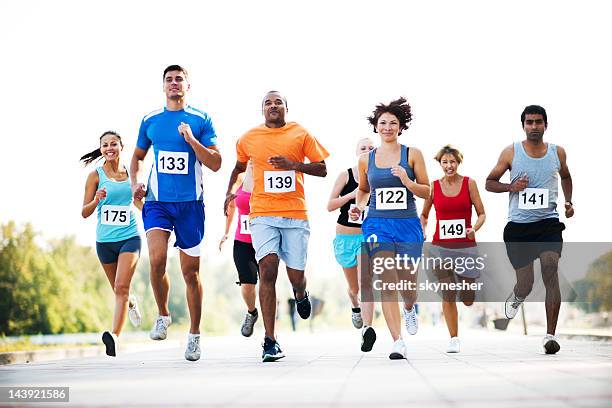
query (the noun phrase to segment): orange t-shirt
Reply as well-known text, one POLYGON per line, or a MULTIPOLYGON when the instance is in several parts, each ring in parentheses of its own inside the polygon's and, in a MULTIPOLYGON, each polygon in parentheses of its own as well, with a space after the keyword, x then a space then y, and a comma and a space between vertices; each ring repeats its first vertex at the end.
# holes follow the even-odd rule
POLYGON ((302 172, 278 170, 268 163, 269 158, 275 156, 282 156, 293 162, 304 163, 304 159, 308 158, 310 162, 319 162, 325 160, 329 155, 326 149, 311 135, 302 127, 294 122, 289 122, 280 128, 269 128, 263 124, 245 133, 238 141, 236 146, 238 162, 247 162, 250 158, 253 163, 253 189, 250 201, 250 217, 273 216, 307 220, 306 205, 304 191, 304 176, 302 172))

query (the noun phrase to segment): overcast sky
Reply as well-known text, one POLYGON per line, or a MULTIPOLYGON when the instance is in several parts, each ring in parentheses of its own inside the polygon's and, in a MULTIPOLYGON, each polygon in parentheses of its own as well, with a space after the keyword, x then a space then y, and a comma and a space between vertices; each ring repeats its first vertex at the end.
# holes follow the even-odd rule
POLYGON ((235 159, 235 140, 248 129, 262 122, 259 102, 268 89, 280 90, 288 98, 289 118, 303 124, 330 152, 327 179, 307 177, 306 184, 312 231, 311 250, 318 254, 309 266, 329 268, 333 259, 331 245, 337 213, 329 214, 324 207, 337 173, 355 163, 354 146, 364 135, 378 140, 365 119, 375 105, 404 95, 413 107, 414 121, 400 141, 423 150, 431 180, 442 175, 432 156, 443 144, 452 143, 462 150, 466 159, 459 172, 477 180, 487 212, 487 222, 477 237, 480 241, 500 241, 507 214, 507 195, 484 192, 484 181, 505 145, 524 138, 519 115, 526 104, 541 104, 548 110, 549 126, 544 139, 565 146, 574 182, 575 218, 567 222, 566 241, 609 241, 611 197, 608 157, 612 147, 609 117, 612 93, 609 12, 606 2, 520 1, 502 3, 486 1, 413 1, 203 2, 114 1, 96 2, 36 1, 0 2, 1 75, 4 97, 0 99, 2 158, 0 162, 0 221, 30 222, 48 238, 74 233, 82 244, 95 244, 95 218, 84 221, 80 215, 85 179, 90 169, 82 169, 77 158, 97 146, 100 134, 107 129, 115 129, 125 138, 124 162, 129 163, 142 115, 164 105, 161 76, 166 65, 178 63, 190 70, 192 86, 190 104, 212 114, 224 163, 218 174, 205 171, 206 247, 212 251, 223 231, 222 203, 227 180, 235 159))

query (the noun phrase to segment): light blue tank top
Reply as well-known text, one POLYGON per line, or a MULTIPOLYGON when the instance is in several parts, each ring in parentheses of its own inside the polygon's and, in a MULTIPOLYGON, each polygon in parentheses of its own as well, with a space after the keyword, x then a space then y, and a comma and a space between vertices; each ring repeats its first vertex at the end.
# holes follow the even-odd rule
POLYGON ((108 178, 102 167, 98 167, 97 170, 99 177, 98 189, 106 187, 107 197, 99 202, 97 208, 97 219, 96 242, 115 242, 125 240, 139 235, 135 215, 132 206, 132 192, 129 178, 120 182, 114 181, 108 178))
POLYGON ((559 218, 556 208, 558 193, 558 174, 560 167, 560 163, 557 152, 557 146, 549 142, 546 154, 543 158, 535 158, 529 157, 524 149, 522 142, 514 142, 514 155, 510 174, 512 182, 526 173, 529 180, 528 186, 526 190, 509 194, 509 221, 519 223, 527 223, 534 222, 549 218, 559 218))
MULTIPOLYGON (((408 218, 417 217, 417 213, 414 196, 402 183, 399 177, 392 175, 390 168, 377 168, 375 161, 375 156, 377 149, 373 149, 369 154, 369 159, 367 176, 371 191, 368 217, 383 218, 408 218), (399 210, 398 207, 404 207, 399 210)), ((401 145, 401 156, 399 165, 405 168, 409 179, 414 181, 415 177, 413 169, 408 165, 408 147, 401 145)))

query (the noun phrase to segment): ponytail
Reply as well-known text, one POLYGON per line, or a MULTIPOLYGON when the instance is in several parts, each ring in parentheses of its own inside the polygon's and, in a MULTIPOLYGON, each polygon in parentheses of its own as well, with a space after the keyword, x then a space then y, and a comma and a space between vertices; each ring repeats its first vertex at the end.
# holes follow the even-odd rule
MULTIPOLYGON (((82 156, 79 160, 86 166, 99 159, 102 155, 100 148, 98 148, 82 156)), ((112 135, 116 136, 119 140, 122 145, 121 137, 117 132, 113 131, 105 131, 100 137, 100 141, 104 136, 108 135, 112 135)))

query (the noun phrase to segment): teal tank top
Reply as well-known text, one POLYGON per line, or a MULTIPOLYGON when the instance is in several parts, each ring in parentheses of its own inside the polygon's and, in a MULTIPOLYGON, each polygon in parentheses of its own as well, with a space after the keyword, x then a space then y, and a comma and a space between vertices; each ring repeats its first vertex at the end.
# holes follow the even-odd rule
MULTIPOLYGON (((392 175, 390 168, 377 168, 375 161, 375 156, 377 149, 373 149, 369 154, 368 170, 367 174, 371 192, 370 197, 368 213, 367 217, 382 218, 408 218, 417 217, 415 200, 413 195, 402 183, 399 177, 392 175)), ((407 146, 400 145, 401 149, 400 161, 399 165, 405 168, 409 179, 414 181, 415 177, 413 169, 408 165, 408 158, 409 150, 407 146)))
POLYGON ((558 193, 558 173, 560 166, 556 145, 549 143, 545 156, 541 158, 533 158, 527 155, 521 142, 514 142, 514 155, 510 174, 511 182, 526 174, 529 180, 527 188, 520 192, 509 193, 509 221, 519 223, 530 223, 549 218, 559 218, 556 208, 558 193))
POLYGON ((99 176, 98 189, 105 188, 107 194, 106 198, 100 201, 97 206, 97 218, 96 241, 101 243, 122 241, 139 235, 134 211, 132 205, 132 192, 129 178, 120 182, 114 181, 108 178, 102 167, 98 167, 96 170, 99 176))

